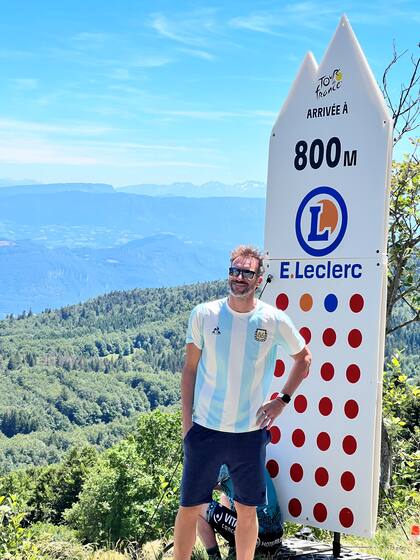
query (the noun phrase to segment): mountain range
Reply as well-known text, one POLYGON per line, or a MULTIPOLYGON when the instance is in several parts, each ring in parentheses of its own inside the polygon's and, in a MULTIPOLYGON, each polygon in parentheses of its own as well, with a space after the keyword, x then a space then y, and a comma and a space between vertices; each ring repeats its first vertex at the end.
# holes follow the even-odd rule
POLYGON ((77 184, 19 185, 0 188, 0 318, 11 313, 17 314, 30 309, 34 312, 79 302, 107 291, 146 287, 171 286, 225 277, 229 250, 238 243, 250 243, 261 246, 263 238, 265 200, 257 197, 220 197, 153 196, 130 193, 123 189, 114 189, 110 184, 77 184))

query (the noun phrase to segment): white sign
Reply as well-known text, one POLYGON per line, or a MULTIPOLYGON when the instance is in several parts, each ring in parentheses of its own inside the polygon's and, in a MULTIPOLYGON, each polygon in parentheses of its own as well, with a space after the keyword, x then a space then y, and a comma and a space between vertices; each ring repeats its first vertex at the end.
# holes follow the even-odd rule
MULTIPOLYGON (((265 239, 267 273, 274 275, 264 294, 264 299, 288 313, 309 343, 313 356, 310 374, 272 430, 273 442, 268 448, 268 463, 286 519, 340 532, 369 536, 375 531, 378 491, 380 438, 380 421, 386 287, 386 246, 392 137, 392 123, 381 94, 347 19, 343 16, 319 68, 310 52, 306 56, 272 131, 269 160, 265 239)), ((293 360, 282 354, 277 361, 272 393, 280 391, 293 360)))

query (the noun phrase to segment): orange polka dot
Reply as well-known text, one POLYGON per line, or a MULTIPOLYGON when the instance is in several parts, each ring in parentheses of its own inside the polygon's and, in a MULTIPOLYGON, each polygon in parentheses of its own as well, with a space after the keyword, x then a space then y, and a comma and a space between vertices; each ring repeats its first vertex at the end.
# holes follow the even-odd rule
POLYGON ((310 310, 312 308, 313 304, 313 299, 311 295, 307 293, 306 293, 301 296, 300 301, 300 306, 302 310, 306 312, 310 310))

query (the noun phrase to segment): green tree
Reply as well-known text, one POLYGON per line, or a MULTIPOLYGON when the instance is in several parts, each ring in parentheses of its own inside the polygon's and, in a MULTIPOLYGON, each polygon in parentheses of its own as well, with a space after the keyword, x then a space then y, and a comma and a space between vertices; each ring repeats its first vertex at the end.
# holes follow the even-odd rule
POLYGON ((87 474, 79 500, 65 514, 66 521, 78 531, 82 538, 92 542, 115 542, 119 540, 138 540, 144 537, 144 541, 156 538, 161 535, 165 528, 173 524, 178 505, 178 494, 180 474, 181 446, 180 413, 166 413, 156 410, 150 413, 141 414, 135 435, 124 440, 103 455, 87 474), (162 507, 157 507, 163 492, 165 496, 162 507), (169 486, 169 479, 172 472, 174 478, 169 486))

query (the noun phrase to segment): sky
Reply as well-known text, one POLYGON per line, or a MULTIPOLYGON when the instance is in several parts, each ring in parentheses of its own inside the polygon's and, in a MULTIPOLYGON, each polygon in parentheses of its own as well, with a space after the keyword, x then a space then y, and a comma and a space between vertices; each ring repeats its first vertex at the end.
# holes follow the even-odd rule
MULTIPOLYGON (((390 90, 395 96, 410 73, 410 52, 418 56, 420 9, 418 2, 410 0, 334 2, 329 0, 301 2, 231 0, 227 1, 93 0, 0 0, 0 67, 2 76, 0 94, 0 181, 71 182, 97 182, 121 186, 129 184, 220 181, 231 184, 248 180, 265 181, 267 172, 268 142, 271 129, 306 52, 310 50, 320 62, 342 14, 347 15, 378 82, 391 58, 394 40, 399 52, 408 49, 408 53, 391 72, 390 90)), ((403 146, 395 155, 400 159, 403 146)))

